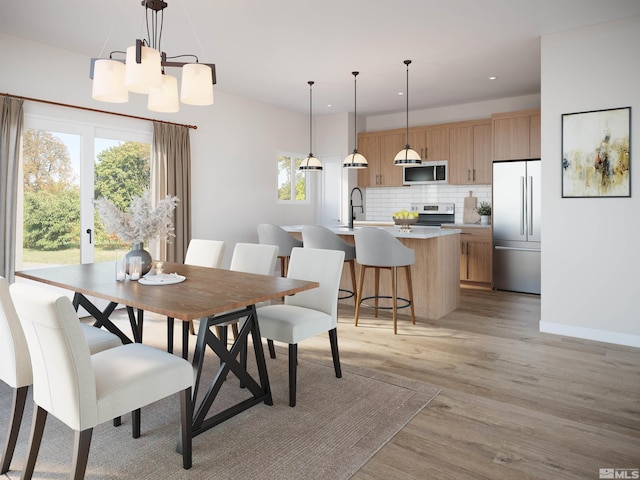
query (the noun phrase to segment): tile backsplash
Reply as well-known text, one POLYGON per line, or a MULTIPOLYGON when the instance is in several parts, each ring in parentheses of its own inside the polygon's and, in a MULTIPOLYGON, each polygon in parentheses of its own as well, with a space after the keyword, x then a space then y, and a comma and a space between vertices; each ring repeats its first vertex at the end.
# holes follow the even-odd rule
POLYGON ((391 221, 393 212, 404 209, 409 210, 411 203, 455 203, 455 223, 462 223, 463 219, 464 199, 472 191, 473 196, 477 198, 477 205, 482 201, 491 202, 492 191, 490 185, 414 185, 407 187, 383 187, 367 188, 365 194, 365 213, 367 221, 391 221))

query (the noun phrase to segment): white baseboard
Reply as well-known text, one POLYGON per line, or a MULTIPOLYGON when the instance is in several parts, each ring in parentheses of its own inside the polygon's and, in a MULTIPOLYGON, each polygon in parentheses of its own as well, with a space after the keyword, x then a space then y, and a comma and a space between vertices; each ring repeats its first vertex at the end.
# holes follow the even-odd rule
POLYGON ((568 325, 549 322, 539 321, 539 328, 540 332, 560 335, 602 342, 633 347, 640 348, 640 335, 622 333, 568 325))

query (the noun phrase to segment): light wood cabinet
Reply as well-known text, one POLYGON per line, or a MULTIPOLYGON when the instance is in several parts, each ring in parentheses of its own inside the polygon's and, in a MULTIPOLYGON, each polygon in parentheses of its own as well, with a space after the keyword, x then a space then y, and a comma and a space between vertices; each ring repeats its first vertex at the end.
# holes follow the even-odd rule
POLYGON ((492 184, 492 162, 493 162, 491 146, 491 123, 487 121, 486 123, 473 126, 474 148, 474 184, 492 184))
POLYGON ((449 127, 414 127, 409 130, 409 143, 412 149, 419 153, 422 161, 426 161, 449 160, 450 146, 449 127))
POLYGON ((490 227, 465 227, 455 226, 447 227, 443 226, 443 228, 454 228, 461 229, 460 240, 460 280, 462 286, 471 286, 483 288, 491 288, 492 284, 492 235, 490 227))
POLYGON ((487 121, 482 123, 472 122, 465 122, 450 128, 449 183, 461 185, 474 184, 490 184, 492 179, 491 134, 491 123, 487 121))
POLYGON ((388 186, 402 186, 402 167, 395 166, 393 161, 396 154, 404 148, 406 136, 399 133, 381 133, 375 134, 360 134, 358 137, 358 149, 361 154, 365 156, 369 165, 367 169, 358 170, 358 186, 363 187, 388 186))
POLYGON ((492 115, 493 141, 493 160, 514 160, 536 158, 540 158, 540 112, 537 108, 536 110, 529 110, 496 114, 492 115))

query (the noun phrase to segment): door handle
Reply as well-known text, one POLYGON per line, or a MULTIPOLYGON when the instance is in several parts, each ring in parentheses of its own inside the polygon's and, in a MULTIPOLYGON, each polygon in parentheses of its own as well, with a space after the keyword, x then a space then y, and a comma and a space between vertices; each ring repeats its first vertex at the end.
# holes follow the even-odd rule
POLYGON ((529 175, 529 183, 528 187, 529 191, 529 197, 528 212, 529 216, 528 229, 528 235, 533 235, 533 198, 534 200, 533 191, 533 177, 529 175))
POLYGON ((525 235, 525 181, 524 177, 520 177, 520 235, 525 235))
POLYGON ((91 230, 90 228, 86 230, 86 232, 89 236, 89 244, 93 243, 92 242, 92 228, 91 230))

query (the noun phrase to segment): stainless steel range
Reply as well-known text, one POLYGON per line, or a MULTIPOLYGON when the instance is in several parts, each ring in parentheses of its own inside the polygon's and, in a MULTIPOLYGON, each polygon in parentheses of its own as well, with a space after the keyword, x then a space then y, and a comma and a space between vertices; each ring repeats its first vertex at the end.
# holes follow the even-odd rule
POLYGON ((443 224, 451 224, 455 223, 455 203, 412 203, 410 207, 410 211, 420 213, 416 225, 425 226, 440 226, 443 224))

